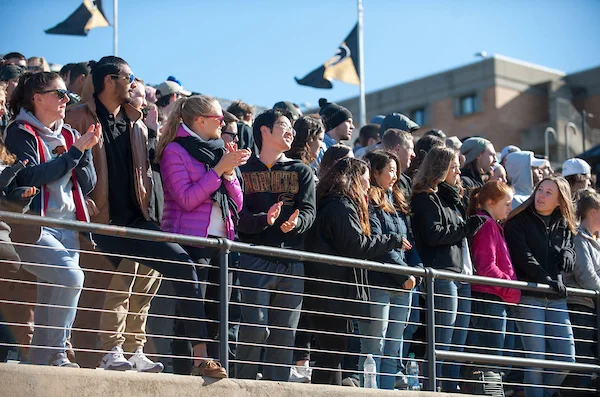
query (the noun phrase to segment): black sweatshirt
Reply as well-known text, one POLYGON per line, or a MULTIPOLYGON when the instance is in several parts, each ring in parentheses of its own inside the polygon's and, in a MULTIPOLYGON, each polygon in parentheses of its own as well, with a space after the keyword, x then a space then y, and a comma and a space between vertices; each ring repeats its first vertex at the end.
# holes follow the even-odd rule
MULTIPOLYGON (((270 169, 253 154, 246 165, 240 167, 245 185, 243 207, 240 213, 238 232, 240 241, 255 244, 304 250, 304 236, 312 225, 316 215, 316 207, 314 175, 310 167, 304 164, 299 160, 290 159, 284 156, 276 163, 270 169), (296 209, 300 210, 297 226, 288 233, 283 233, 280 228, 281 224, 286 221, 296 209), (267 213, 270 207, 279 201, 283 202, 281 213, 273 225, 267 225, 267 213)), ((277 259, 285 263, 290 261, 277 259)))

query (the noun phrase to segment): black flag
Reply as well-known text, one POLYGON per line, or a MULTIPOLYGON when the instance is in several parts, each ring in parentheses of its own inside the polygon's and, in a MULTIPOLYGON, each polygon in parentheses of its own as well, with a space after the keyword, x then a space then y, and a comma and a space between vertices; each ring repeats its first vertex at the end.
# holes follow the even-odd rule
POLYGON ((110 25, 104 14, 102 6, 101 0, 96 0, 93 2, 90 0, 84 0, 82 4, 65 20, 54 27, 44 31, 48 34, 72 35, 81 36, 87 36, 89 30, 100 27, 108 27, 110 25))
POLYGON ((311 72, 302 79, 294 78, 298 84, 317 88, 323 88, 330 89, 333 87, 331 81, 333 79, 356 85, 360 85, 359 64, 358 37, 358 25, 357 23, 350 33, 340 45, 335 55, 324 63, 324 64, 311 72))

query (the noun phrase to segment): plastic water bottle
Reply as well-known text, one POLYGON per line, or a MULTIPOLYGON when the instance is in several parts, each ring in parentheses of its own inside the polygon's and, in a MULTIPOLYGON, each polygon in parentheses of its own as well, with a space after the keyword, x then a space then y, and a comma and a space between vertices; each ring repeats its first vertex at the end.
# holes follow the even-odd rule
POLYGON ((415 354, 410 352, 409 357, 409 361, 407 369, 408 386, 408 390, 420 390, 419 375, 419 368, 418 364, 415 359, 415 354))
POLYGON ((368 354, 366 359, 364 363, 364 388, 377 389, 376 374, 376 364, 372 354, 368 354))

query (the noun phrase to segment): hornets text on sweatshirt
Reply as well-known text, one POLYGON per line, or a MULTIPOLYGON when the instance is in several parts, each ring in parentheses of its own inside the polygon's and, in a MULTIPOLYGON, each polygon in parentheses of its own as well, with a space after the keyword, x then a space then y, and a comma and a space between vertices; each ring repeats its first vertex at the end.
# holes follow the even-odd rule
MULTIPOLYGON (((261 162, 257 156, 253 155, 245 165, 240 168, 244 181, 245 188, 243 206, 237 228, 240 241, 254 244, 304 250, 304 235, 311 227, 316 215, 316 207, 314 174, 310 168, 299 160, 289 159, 284 155, 274 164, 270 168, 261 162), (273 225, 267 225, 267 214, 270 207, 279 201, 283 202, 281 213, 273 225), (299 213, 297 226, 288 233, 283 233, 280 228, 281 224, 286 221, 297 208, 299 213)), ((278 261, 286 263, 291 261, 282 259, 278 261)), ((267 260, 273 261, 274 257, 267 260)))

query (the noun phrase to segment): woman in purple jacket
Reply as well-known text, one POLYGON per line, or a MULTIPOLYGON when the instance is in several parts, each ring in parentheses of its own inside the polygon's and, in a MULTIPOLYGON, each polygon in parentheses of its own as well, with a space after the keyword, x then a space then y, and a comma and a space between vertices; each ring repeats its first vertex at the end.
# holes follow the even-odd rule
MULTIPOLYGON (((216 237, 234 239, 234 228, 238 218, 238 213, 242 207, 242 190, 235 172, 237 166, 245 164, 250 155, 250 150, 238 150, 234 143, 225 144, 221 138, 221 129, 223 125, 223 113, 218 101, 208 96, 201 95, 180 99, 176 102, 165 127, 161 130, 162 134, 157 148, 156 159, 160 162, 160 166, 164 192, 164 207, 161 225, 162 231, 200 237, 216 237)), ((218 251, 208 247, 188 246, 184 248, 194 260, 201 265, 198 269, 200 283, 208 282, 205 299, 218 302, 218 287, 211 287, 218 284, 218 251)), ((206 315, 210 320, 218 320, 218 304, 205 303, 206 315)), ((210 339, 217 340, 218 322, 206 322, 210 339)), ((212 344, 208 353, 210 357, 217 357, 218 347, 212 344)))

